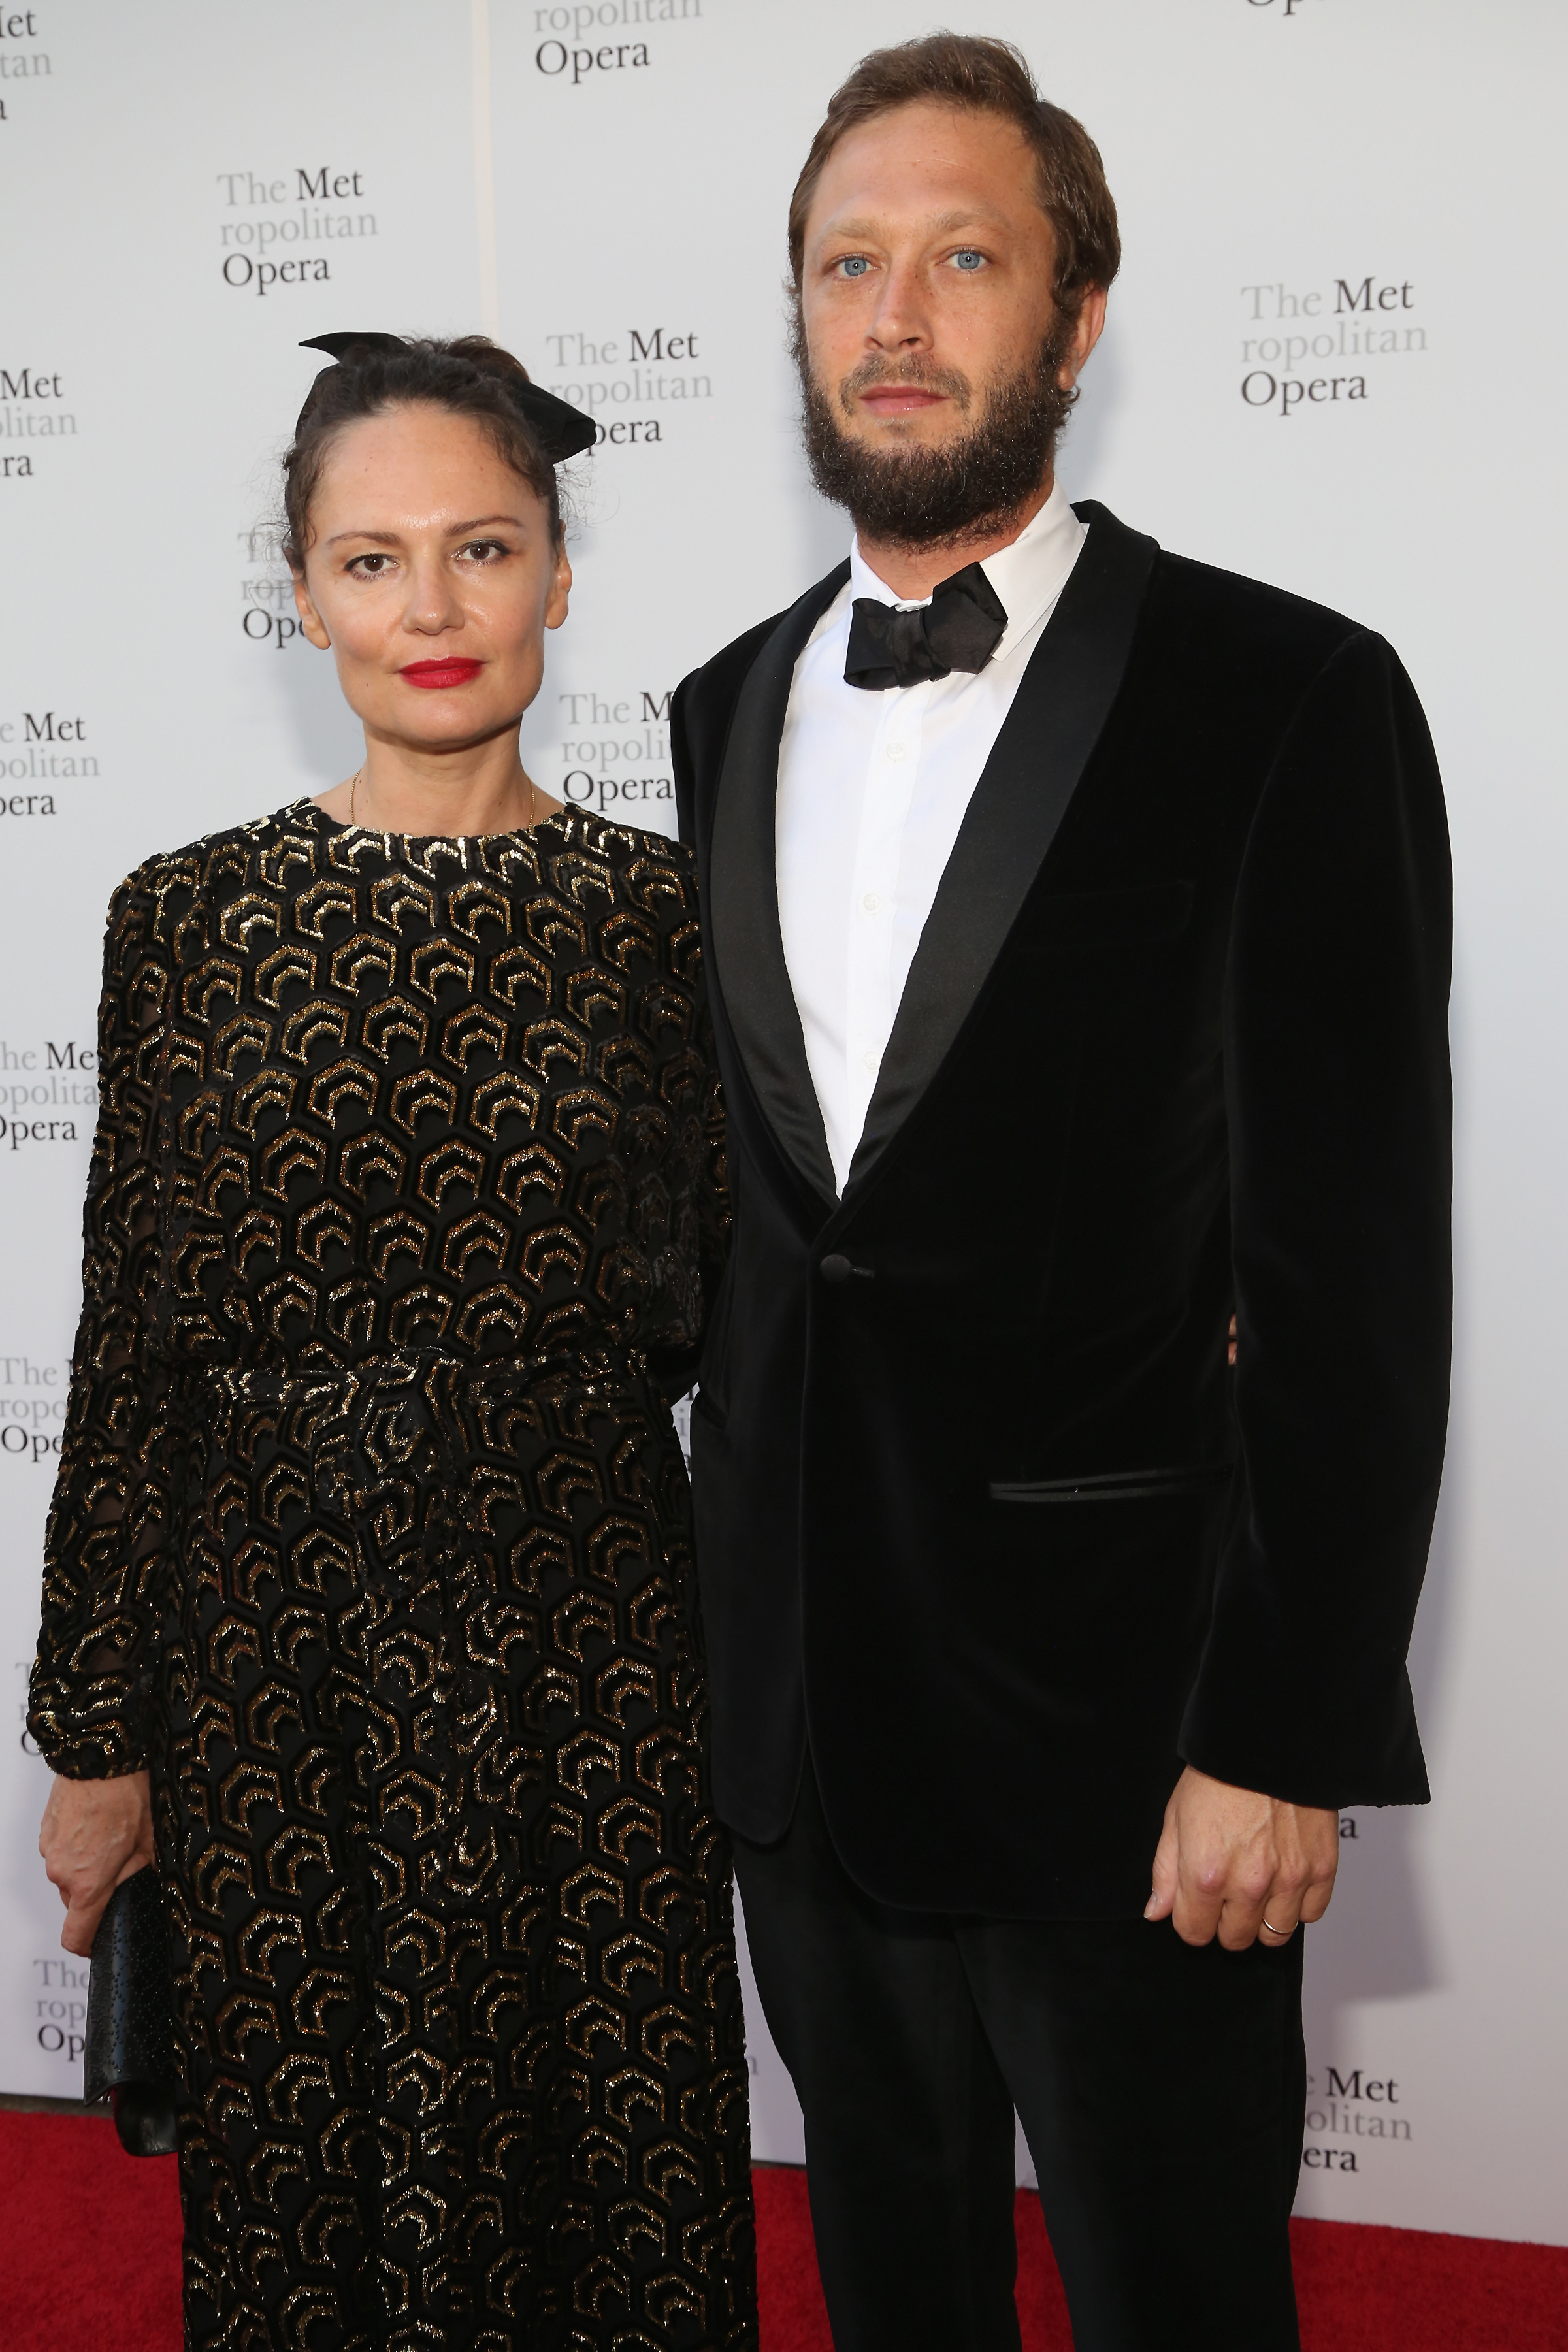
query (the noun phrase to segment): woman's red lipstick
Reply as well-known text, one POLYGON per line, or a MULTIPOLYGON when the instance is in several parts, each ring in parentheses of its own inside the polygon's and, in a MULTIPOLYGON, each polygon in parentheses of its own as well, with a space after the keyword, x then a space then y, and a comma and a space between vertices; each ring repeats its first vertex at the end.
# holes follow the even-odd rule
POLYGON ((450 688, 464 686, 477 677, 485 666, 482 661, 458 657, 447 657, 416 663, 403 667, 398 674, 410 685, 427 689, 450 688))

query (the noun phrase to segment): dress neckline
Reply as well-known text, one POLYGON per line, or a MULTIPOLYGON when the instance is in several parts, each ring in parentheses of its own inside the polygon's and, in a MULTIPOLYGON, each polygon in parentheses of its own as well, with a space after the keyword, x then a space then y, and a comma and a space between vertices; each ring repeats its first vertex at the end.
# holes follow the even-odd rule
POLYGON ((367 824, 357 821, 352 824, 331 816, 311 795, 303 796, 283 813, 290 816, 306 814, 325 830, 340 835, 362 835, 369 838, 405 844, 411 846, 426 846, 447 843, 471 848, 524 841, 578 812, 566 807, 546 812, 531 825, 477 835, 446 833, 421 835, 367 824))

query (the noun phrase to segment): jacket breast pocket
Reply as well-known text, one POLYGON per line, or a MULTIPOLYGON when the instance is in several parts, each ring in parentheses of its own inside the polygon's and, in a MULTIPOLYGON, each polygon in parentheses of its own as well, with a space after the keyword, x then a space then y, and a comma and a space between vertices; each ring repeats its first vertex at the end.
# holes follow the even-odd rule
POLYGON ((1195 889, 1188 881, 1173 880, 1117 890, 1048 894, 1036 903, 1027 935, 1019 942, 1021 953, 1042 957, 1122 951, 1179 937, 1188 928, 1195 889))
POLYGON ((1207 1493, 1230 1483, 1235 1466, 1228 1463, 1133 1470, 1045 1480, 992 1481, 989 1489, 992 1501, 1036 1506, 1077 1506, 1177 1497, 1207 1493))

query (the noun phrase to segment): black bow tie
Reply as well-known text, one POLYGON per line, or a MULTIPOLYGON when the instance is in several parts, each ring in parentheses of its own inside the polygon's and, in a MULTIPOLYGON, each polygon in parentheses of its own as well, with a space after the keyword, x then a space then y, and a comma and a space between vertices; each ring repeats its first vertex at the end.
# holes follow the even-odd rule
POLYGON ((1007 625, 1007 614, 979 562, 973 562, 938 584, 928 605, 902 611, 871 597, 854 600, 845 672, 846 682, 870 691, 942 678, 953 671, 977 672, 988 663, 1007 625))

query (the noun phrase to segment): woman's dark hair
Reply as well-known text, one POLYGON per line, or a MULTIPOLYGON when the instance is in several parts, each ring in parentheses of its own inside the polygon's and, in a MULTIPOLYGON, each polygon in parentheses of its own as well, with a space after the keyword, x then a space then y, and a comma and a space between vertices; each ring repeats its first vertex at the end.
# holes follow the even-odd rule
POLYGON ((831 99, 791 199, 788 227, 791 269, 797 299, 802 285, 805 224, 813 195, 829 157, 846 134, 881 114, 921 101, 996 114, 1016 126, 1033 152, 1038 177, 1038 199, 1056 237, 1055 304, 1068 319, 1075 316, 1090 287, 1109 288, 1120 266, 1121 251, 1116 213, 1099 150, 1079 121, 1040 96, 1026 61, 1016 46, 995 38, 941 32, 875 51, 864 58, 831 99))
POLYGON ((283 463, 284 526, 280 551, 295 572, 302 572, 310 540, 309 514, 333 439, 349 424, 408 404, 426 404, 475 419, 487 432, 497 453, 545 505, 553 545, 563 543, 563 524, 554 468, 512 395, 511 386, 531 381, 519 361, 487 337, 469 335, 449 340, 414 338, 398 351, 357 346, 320 374, 308 397, 283 463))

